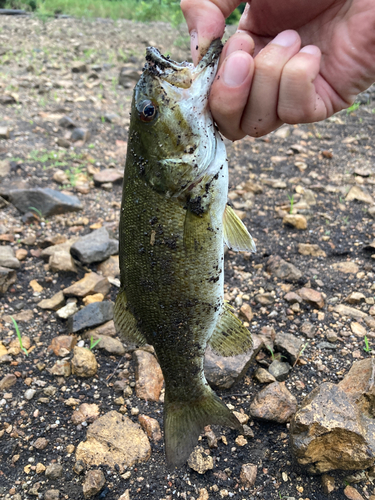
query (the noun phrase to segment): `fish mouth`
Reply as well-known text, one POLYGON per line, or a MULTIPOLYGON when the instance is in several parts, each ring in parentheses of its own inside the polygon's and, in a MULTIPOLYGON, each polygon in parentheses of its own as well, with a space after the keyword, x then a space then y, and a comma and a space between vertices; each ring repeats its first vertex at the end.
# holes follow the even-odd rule
POLYGON ((153 47, 147 47, 146 52, 146 63, 144 71, 155 77, 159 78, 175 86, 185 88, 190 88, 194 80, 207 69, 211 67, 214 73, 216 73, 216 69, 223 46, 220 39, 215 39, 211 44, 208 50, 196 67, 191 63, 185 62, 179 63, 174 61, 168 56, 163 56, 157 48, 153 47))

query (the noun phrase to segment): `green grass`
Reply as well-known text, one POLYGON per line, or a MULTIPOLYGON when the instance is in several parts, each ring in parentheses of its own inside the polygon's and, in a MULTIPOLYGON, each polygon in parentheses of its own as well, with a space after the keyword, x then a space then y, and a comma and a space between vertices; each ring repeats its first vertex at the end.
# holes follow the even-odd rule
POLYGON ((26 348, 23 347, 22 338, 18 325, 15 319, 11 316, 10 316, 14 325, 18 339, 21 350, 28 356, 28 352, 26 348))
POLYGON ((95 341, 94 340, 93 336, 91 336, 90 341, 90 350, 93 350, 98 343, 100 342, 101 338, 100 338, 95 341))
POLYGON ((363 349, 366 353, 370 353, 372 350, 369 344, 369 342, 367 337, 365 334, 364 339, 365 347, 363 349))

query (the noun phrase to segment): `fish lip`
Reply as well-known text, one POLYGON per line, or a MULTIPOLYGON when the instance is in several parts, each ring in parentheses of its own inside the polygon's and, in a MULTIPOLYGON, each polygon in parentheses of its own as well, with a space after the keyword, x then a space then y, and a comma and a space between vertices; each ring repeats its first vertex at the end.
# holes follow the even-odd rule
POLYGON ((169 81, 171 76, 174 75, 173 79, 173 83, 178 86, 178 80, 181 80, 181 86, 185 87, 189 87, 199 74, 209 67, 216 67, 223 47, 220 39, 218 38, 213 41, 206 53, 196 67, 186 61, 181 63, 176 62, 169 57, 162 55, 158 49, 154 47, 146 47, 146 64, 144 70, 154 76, 169 81))

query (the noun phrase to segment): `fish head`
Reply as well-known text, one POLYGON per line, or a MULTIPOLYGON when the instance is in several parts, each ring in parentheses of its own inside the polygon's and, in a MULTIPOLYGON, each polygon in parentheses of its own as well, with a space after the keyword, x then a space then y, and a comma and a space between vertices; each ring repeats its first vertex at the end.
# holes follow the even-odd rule
POLYGON ((208 106, 208 99, 211 85, 215 77, 222 45, 220 40, 215 40, 205 55, 197 66, 187 62, 178 63, 162 55, 155 47, 148 47, 146 51, 146 63, 141 77, 134 90, 130 128, 133 135, 133 148, 141 152, 142 157, 154 164, 149 173, 149 181, 161 191, 181 192, 190 183, 202 176, 212 162, 216 151, 216 143, 219 137, 208 106))

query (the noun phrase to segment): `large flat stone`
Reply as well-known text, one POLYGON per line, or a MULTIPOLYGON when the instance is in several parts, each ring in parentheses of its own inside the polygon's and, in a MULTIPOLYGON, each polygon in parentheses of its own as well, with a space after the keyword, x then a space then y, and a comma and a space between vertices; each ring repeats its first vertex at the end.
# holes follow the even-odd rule
POLYGON ((82 206, 79 200, 76 196, 68 195, 49 188, 32 188, 28 189, 15 189, 8 192, 9 201, 19 210, 24 214, 34 208, 41 212, 44 217, 78 211, 82 210, 82 206))
POLYGON ((113 319, 113 302, 109 301, 103 302, 96 302, 92 303, 78 311, 78 312, 68 319, 67 325, 69 333, 75 333, 82 330, 86 328, 91 328, 102 324, 112 319, 113 319))

